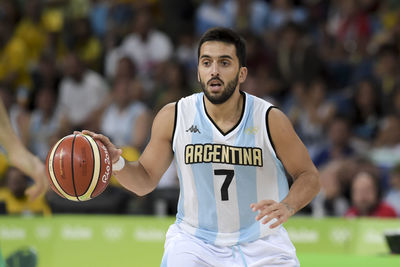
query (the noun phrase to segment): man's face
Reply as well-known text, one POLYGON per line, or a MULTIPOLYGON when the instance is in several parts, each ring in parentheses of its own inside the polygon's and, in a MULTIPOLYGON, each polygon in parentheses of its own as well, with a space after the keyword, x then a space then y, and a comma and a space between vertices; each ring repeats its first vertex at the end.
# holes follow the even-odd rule
POLYGON ((363 215, 367 215, 376 205, 378 201, 377 189, 374 184, 373 179, 368 173, 360 173, 353 179, 355 179, 352 185, 352 200, 353 204, 359 211, 363 215))
POLYGON ((198 69, 198 79, 207 98, 212 104, 221 104, 228 100, 234 92, 238 85, 244 81, 247 73, 247 69, 243 67, 239 68, 239 60, 236 54, 236 49, 234 45, 216 41, 208 41, 202 44, 200 51, 198 69))

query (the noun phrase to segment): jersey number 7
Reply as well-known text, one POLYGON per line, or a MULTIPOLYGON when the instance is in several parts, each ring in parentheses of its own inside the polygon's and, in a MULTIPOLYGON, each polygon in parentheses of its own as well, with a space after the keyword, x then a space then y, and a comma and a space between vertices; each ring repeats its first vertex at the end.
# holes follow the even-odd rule
POLYGON ((229 186, 234 176, 234 170, 224 169, 217 169, 215 170, 214 171, 214 175, 225 175, 226 177, 221 187, 221 200, 223 201, 227 201, 229 200, 228 191, 229 186))

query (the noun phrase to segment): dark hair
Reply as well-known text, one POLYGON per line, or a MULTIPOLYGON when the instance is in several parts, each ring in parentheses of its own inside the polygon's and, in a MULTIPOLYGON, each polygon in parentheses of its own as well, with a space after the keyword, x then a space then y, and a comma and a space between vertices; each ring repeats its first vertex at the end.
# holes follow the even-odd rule
POLYGON ((239 66, 242 67, 246 66, 246 46, 245 41, 239 34, 232 30, 227 28, 220 27, 216 27, 208 30, 204 33, 200 39, 198 46, 198 60, 200 56, 200 49, 203 43, 210 41, 217 41, 235 45, 236 50, 236 54, 239 60, 239 66))

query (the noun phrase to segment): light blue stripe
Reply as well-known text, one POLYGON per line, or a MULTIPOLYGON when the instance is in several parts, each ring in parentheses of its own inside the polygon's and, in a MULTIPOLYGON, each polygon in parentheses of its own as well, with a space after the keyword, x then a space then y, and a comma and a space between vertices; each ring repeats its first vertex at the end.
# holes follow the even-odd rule
MULTIPOLYGON (((212 164, 206 163, 191 164, 198 200, 198 224, 199 230, 196 231, 196 236, 211 243, 214 243, 218 232, 217 214, 216 203, 214 192, 214 178, 212 164), (205 230, 207 231, 200 231, 205 230)), ((197 95, 196 107, 197 111, 193 124, 199 129, 200 133, 196 132, 192 133, 192 144, 197 144, 212 143, 213 137, 213 127, 205 116, 203 105, 203 92, 197 95)))
POLYGON ((167 267, 168 265, 167 266, 168 257, 168 253, 166 252, 163 256, 162 261, 160 267, 167 267))
POLYGON ((275 158, 275 160, 277 168, 277 177, 279 197, 279 201, 282 201, 287 195, 289 191, 288 181, 287 180, 283 165, 279 159, 275 158))
MULTIPOLYGON (((256 222, 255 217, 256 213, 251 210, 250 203, 257 203, 257 174, 256 167, 235 165, 234 167, 237 191, 240 225, 240 230, 239 243, 250 234, 245 230, 256 222)), ((246 107, 247 107, 243 116, 243 123, 242 123, 235 141, 235 146, 248 147, 255 147, 255 135, 245 129, 253 129, 254 125, 253 116, 253 107, 254 101, 253 97, 247 95, 246 102, 246 107)), ((254 239, 258 237, 260 231, 258 227, 252 228, 254 239)))
MULTIPOLYGON (((253 241, 259 238, 260 234, 260 222, 255 222, 248 227, 240 230, 240 238, 238 242, 238 244, 240 244, 253 241)), ((250 216, 253 218, 255 218, 256 213, 255 215, 255 213, 250 216)))
POLYGON ((176 168, 178 177, 179 177, 180 193, 178 203, 177 215, 176 215, 180 222, 183 219, 185 214, 184 209, 184 189, 183 185, 182 176, 180 168, 181 167, 177 164, 176 163, 176 168))

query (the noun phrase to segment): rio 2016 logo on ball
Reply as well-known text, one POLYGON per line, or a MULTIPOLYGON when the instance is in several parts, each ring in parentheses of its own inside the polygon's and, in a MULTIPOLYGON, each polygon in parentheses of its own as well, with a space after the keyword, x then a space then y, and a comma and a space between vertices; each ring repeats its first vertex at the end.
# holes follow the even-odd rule
POLYGON ((78 134, 65 136, 56 143, 49 152, 46 161, 46 167, 48 179, 53 190, 62 197, 74 201, 87 201, 97 196, 103 192, 108 185, 111 176, 112 166, 110 156, 108 151, 104 144, 87 135, 78 134))

